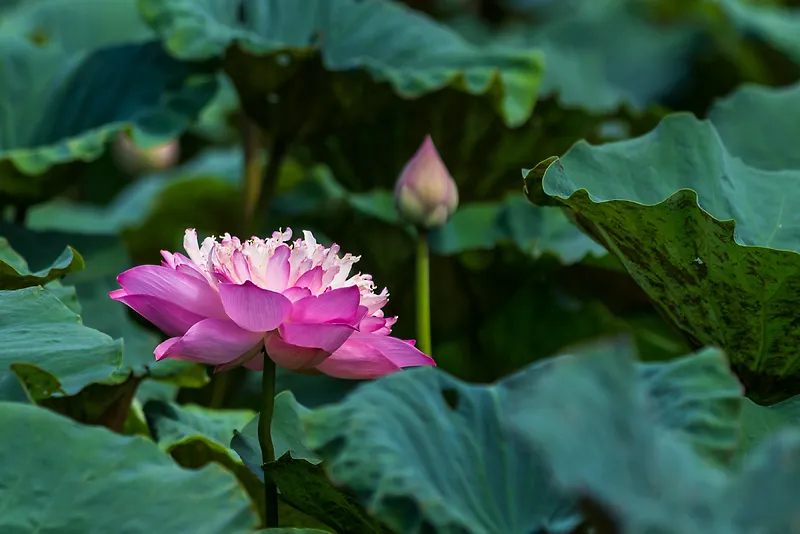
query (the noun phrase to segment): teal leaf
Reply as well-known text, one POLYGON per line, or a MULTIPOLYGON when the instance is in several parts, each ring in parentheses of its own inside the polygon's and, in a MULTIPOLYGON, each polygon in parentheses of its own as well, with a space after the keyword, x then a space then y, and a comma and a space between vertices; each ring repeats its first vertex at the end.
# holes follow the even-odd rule
POLYGON ((43 286, 48 283, 57 279, 74 270, 81 270, 84 266, 83 258, 71 247, 66 247, 50 266, 42 270, 35 272, 30 271, 26 261, 12 249, 7 239, 0 237, 0 289, 5 290, 21 289, 27 287, 39 285, 43 286))
POLYGON ((144 411, 151 433, 159 447, 169 454, 181 465, 188 468, 198 468, 215 461, 236 475, 240 482, 247 490, 254 503, 263 503, 263 484, 242 462, 238 456, 229 446, 230 441, 237 429, 242 429, 253 417, 254 413, 249 410, 215 410, 193 405, 180 405, 170 402, 151 400, 144 405, 144 411))
POLYGON ((28 393, 34 400, 56 395, 73 395, 89 384, 111 380, 122 360, 122 347, 120 341, 83 325, 79 316, 70 310, 45 288, 33 287, 14 291, 0 291, 0 338, 4 339, 0 347, 0 394, 4 399, 5 384, 12 379, 11 369, 22 378, 28 393))
POLYGON ((3 429, 0 457, 4 458, 0 486, 0 500, 5 511, 0 518, 0 528, 3 532, 56 531, 66 534, 88 534, 124 531, 132 534, 201 532, 211 534, 244 531, 258 526, 258 518, 250 506, 250 501, 233 476, 216 466, 209 466, 199 470, 188 470, 178 467, 152 443, 139 437, 123 437, 102 428, 83 426, 46 410, 28 405, 1 403, 0 408, 0 425, 3 429))
MULTIPOLYGON (((325 469, 333 483, 351 488, 372 514, 382 519, 395 531, 404 533, 443 532, 529 534, 560 514, 571 510, 570 504, 548 490, 545 473, 536 456, 522 441, 509 435, 505 428, 505 401, 510 385, 472 386, 431 368, 421 368, 396 374, 362 385, 340 403, 313 411, 302 418, 306 429, 306 442, 323 456, 325 469)), ((535 365, 522 374, 516 381, 534 380, 548 365, 535 365)))
MULTIPOLYGON (((290 458, 297 460, 304 460, 316 465, 320 461, 319 457, 307 448, 302 441, 302 430, 300 426, 300 415, 309 410, 298 403, 291 391, 285 391, 278 394, 275 399, 273 418, 271 428, 275 458, 278 459, 288 454, 290 458)), ((262 466, 263 462, 258 435, 258 415, 239 431, 235 432, 230 445, 255 475, 263 482, 264 478, 262 466)))
MULTIPOLYGON (((7 111, 0 134, 0 163, 7 162, 21 174, 40 175, 55 165, 75 161, 91 161, 101 155, 111 137, 121 131, 131 131, 135 142, 145 148, 171 140, 182 132, 212 96, 216 88, 213 66, 207 63, 186 63, 175 60, 164 51, 160 43, 121 44, 97 50, 70 53, 58 47, 40 49, 12 37, 0 37, 5 52, 0 63, 0 75, 9 80, 0 89, 0 102, 7 111), (80 107, 80 113, 63 112, 80 107)), ((64 177, 47 176, 36 180, 17 178, 3 181, 3 191, 34 198, 41 198, 48 183, 59 184, 64 177)))
POLYGON ((579 0, 562 9, 542 10, 529 17, 508 17, 504 23, 492 29, 474 17, 465 16, 452 22, 455 29, 475 42, 491 47, 511 47, 519 50, 540 49, 545 56, 545 68, 541 92, 541 98, 555 97, 562 108, 579 108, 594 114, 614 112, 623 106, 641 110, 659 101, 690 75, 691 60, 703 37, 696 25, 676 23, 661 24, 650 17, 646 5, 632 9, 631 0, 579 0))
POLYGON ((276 91, 294 77, 312 80, 317 67, 310 59, 318 57, 329 80, 314 82, 313 91, 324 93, 323 87, 343 87, 316 100, 313 110, 331 99, 340 99, 345 109, 362 104, 361 100, 344 88, 348 82, 356 89, 360 79, 353 76, 354 71, 366 72, 375 83, 387 83, 399 97, 412 99, 450 86, 470 94, 487 95, 509 126, 524 123, 533 111, 542 68, 538 52, 490 51, 472 45, 436 22, 397 3, 372 0, 312 0, 300 5, 288 0, 247 0, 242 4, 243 22, 237 19, 238 4, 207 0, 140 0, 141 11, 163 38, 171 52, 183 59, 203 59, 222 56, 231 44, 239 47, 235 54, 228 54, 226 69, 242 95, 245 108, 251 107, 256 120, 266 117, 264 105, 255 106, 276 91))
POLYGON ((110 2, 98 2, 94 0, 19 0, 12 8, 1 9, 0 37, 14 37, 41 48, 59 48, 69 52, 76 52, 120 44, 142 42, 152 40, 154 36, 152 31, 140 16, 135 0, 114 0, 110 2))
MULTIPOLYGON (((653 532, 691 534, 726 532, 741 534, 752 532, 776 533, 791 531, 800 497, 790 490, 800 465, 800 434, 788 433, 776 437, 747 459, 741 471, 729 471, 709 462, 694 449, 685 436, 666 426, 638 385, 636 367, 630 354, 623 351, 598 351, 575 358, 562 359, 535 386, 518 390, 510 415, 513 428, 541 453, 558 487, 567 494, 582 498, 591 512, 587 518, 596 525, 610 521, 622 532, 653 532)), ((705 399, 714 402, 716 385, 728 389, 721 374, 706 376, 705 399)), ((698 378, 711 368, 701 365, 695 368, 698 378)))
POLYGON ((800 178, 799 162, 787 155, 769 159, 784 146, 795 127, 786 120, 771 124, 767 118, 779 114, 779 104, 800 99, 800 84, 777 92, 745 89, 711 112, 712 122, 701 121, 688 114, 670 115, 650 134, 631 140, 594 147, 580 141, 562 158, 527 173, 527 191, 534 203, 546 198, 570 209, 586 232, 605 245, 667 317, 696 345, 715 345, 725 350, 752 397, 764 400, 778 396, 800 377, 800 354, 794 349, 800 341, 800 331, 795 326, 794 302, 800 298, 800 242, 797 238, 800 217, 789 207, 800 200, 795 184, 800 178), (768 142, 750 133, 762 123, 768 142), (764 111, 765 116, 753 124, 746 119, 764 111))
MULTIPOLYGON (((307 444, 322 455, 327 473, 333 482, 352 489, 369 511, 400 532, 528 533, 574 521, 574 498, 554 489, 535 449, 520 434, 510 433, 511 414, 524 413, 532 404, 528 400, 548 374, 578 358, 591 359, 595 355, 622 352, 631 358, 631 344, 615 342, 587 350, 588 356, 565 355, 541 361, 489 387, 467 384, 432 368, 420 368, 392 375, 359 387, 339 404, 316 409, 303 417, 307 444)), ((638 398, 646 399, 653 418, 673 435, 681 437, 693 451, 716 462, 728 459, 737 446, 741 388, 721 352, 710 349, 674 361, 633 367, 638 398)), ((576 393, 569 387, 560 391, 568 398, 576 393)), ((553 419, 552 425, 563 424, 563 420, 553 419)), ((594 443, 585 437, 581 444, 594 443)))
MULTIPOLYGON (((276 461, 266 465, 267 474, 278 486, 282 500, 294 508, 343 533, 354 534, 372 534, 385 532, 384 527, 375 519, 369 516, 352 496, 333 486, 319 465, 320 459, 303 444, 300 417, 309 411, 297 402, 292 392, 284 391, 276 396, 272 427, 272 435, 276 461)), ((258 436, 258 416, 240 432, 236 432, 231 445, 251 471, 262 483, 264 479, 263 461, 258 436)))
POLYGON ((755 403, 748 399, 744 399, 742 409, 742 422, 740 454, 748 452, 783 428, 800 428, 800 396, 794 396, 773 405, 763 406, 755 403))
POLYGON ((783 53, 795 62, 800 64, 800 43, 796 37, 800 32, 800 8, 777 5, 761 4, 747 0, 721 0, 720 5, 738 28, 743 32, 754 34, 777 50, 783 53))
MULTIPOLYGON (((98 235, 57 231, 35 231, 6 223, 0 223, 0 230, 31 264, 41 264, 57 251, 69 244, 84 252, 85 269, 69 274, 64 281, 74 286, 81 305, 81 319, 86 326, 96 329, 114 338, 121 338, 124 343, 123 361, 115 373, 116 381, 122 383, 131 373, 136 377, 148 377, 172 382, 184 387, 200 387, 208 382, 205 366, 189 362, 167 361, 156 362, 153 351, 164 337, 136 322, 127 307, 109 297, 109 292, 119 288, 115 278, 132 265, 125 246, 116 235, 98 235)), ((55 218, 50 220, 52 225, 63 219, 55 218)), ((61 216, 70 217, 70 213, 61 212, 61 216)))

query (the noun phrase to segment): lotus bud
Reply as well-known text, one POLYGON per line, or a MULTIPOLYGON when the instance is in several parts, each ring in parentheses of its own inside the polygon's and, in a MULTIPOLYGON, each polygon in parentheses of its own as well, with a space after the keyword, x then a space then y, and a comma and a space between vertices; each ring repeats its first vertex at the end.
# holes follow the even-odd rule
POLYGON ((458 190, 456 184, 438 153, 430 136, 426 136, 425 140, 415 154, 403 169, 395 185, 394 195, 395 205, 401 217, 414 225, 427 229, 444 225, 458 207, 458 190))
POLYGON ((180 147, 178 140, 176 139, 148 149, 144 149, 136 145, 128 133, 120 132, 115 139, 113 153, 116 163, 126 172, 131 175, 137 175, 150 172, 162 171, 171 167, 176 163, 179 157, 180 147))

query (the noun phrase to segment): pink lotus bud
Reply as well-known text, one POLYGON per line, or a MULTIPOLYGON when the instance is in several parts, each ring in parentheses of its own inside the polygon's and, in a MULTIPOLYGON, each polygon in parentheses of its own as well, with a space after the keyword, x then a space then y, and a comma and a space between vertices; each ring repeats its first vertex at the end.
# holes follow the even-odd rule
POLYGON ((178 140, 172 140, 160 145, 147 149, 141 148, 135 144, 128 133, 120 132, 115 139, 113 150, 113 155, 116 162, 126 173, 133 175, 137 175, 149 172, 161 171, 172 167, 179 159, 180 148, 178 140))
POLYGON ((406 165, 396 183, 394 192, 395 204, 401 217, 411 223, 424 228, 443 226, 458 207, 458 188, 438 153, 429 134, 416 153, 406 165))

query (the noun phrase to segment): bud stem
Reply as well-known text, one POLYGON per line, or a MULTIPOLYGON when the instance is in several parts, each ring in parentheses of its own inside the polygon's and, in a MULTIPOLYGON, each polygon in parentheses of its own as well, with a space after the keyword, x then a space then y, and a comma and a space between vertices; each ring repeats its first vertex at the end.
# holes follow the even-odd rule
POLYGON ((419 228, 417 242, 416 275, 416 294, 417 344, 417 348, 428 356, 432 356, 431 326, 430 315, 430 266, 429 251, 428 232, 419 228))
POLYGON ((273 417, 276 383, 276 366, 266 353, 264 356, 264 367, 262 375, 262 402, 258 425, 258 433, 262 456, 262 468, 264 472, 265 494, 265 528, 273 528, 278 527, 278 498, 277 487, 267 474, 266 466, 275 461, 274 447, 271 434, 271 425, 273 417))

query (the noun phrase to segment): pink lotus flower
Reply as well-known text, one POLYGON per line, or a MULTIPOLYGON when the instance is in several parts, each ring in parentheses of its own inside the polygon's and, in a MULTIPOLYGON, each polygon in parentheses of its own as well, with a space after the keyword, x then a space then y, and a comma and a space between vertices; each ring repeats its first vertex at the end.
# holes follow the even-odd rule
POLYGON ((304 231, 304 238, 290 243, 292 231, 276 232, 268 239, 253 238, 243 243, 227 234, 219 242, 214 238, 206 238, 199 247, 195 230, 190 229, 185 232, 184 247, 189 256, 162 251, 163 264, 138 266, 119 274, 118 281, 123 288, 110 292, 111 298, 123 302, 172 337, 159 345, 155 351, 156 360, 170 358, 211 364, 222 370, 241 365, 256 370, 264 369, 262 347, 277 365, 292 370, 315 370, 335 377, 359 379, 376 378, 410 366, 435 365, 434 361, 414 347, 414 343, 389 336, 397 317, 385 318, 382 309, 389 299, 387 289, 377 294, 370 275, 358 274, 348 277, 352 266, 360 258, 347 254, 340 259, 337 244, 327 248, 317 243, 310 232, 304 231))

